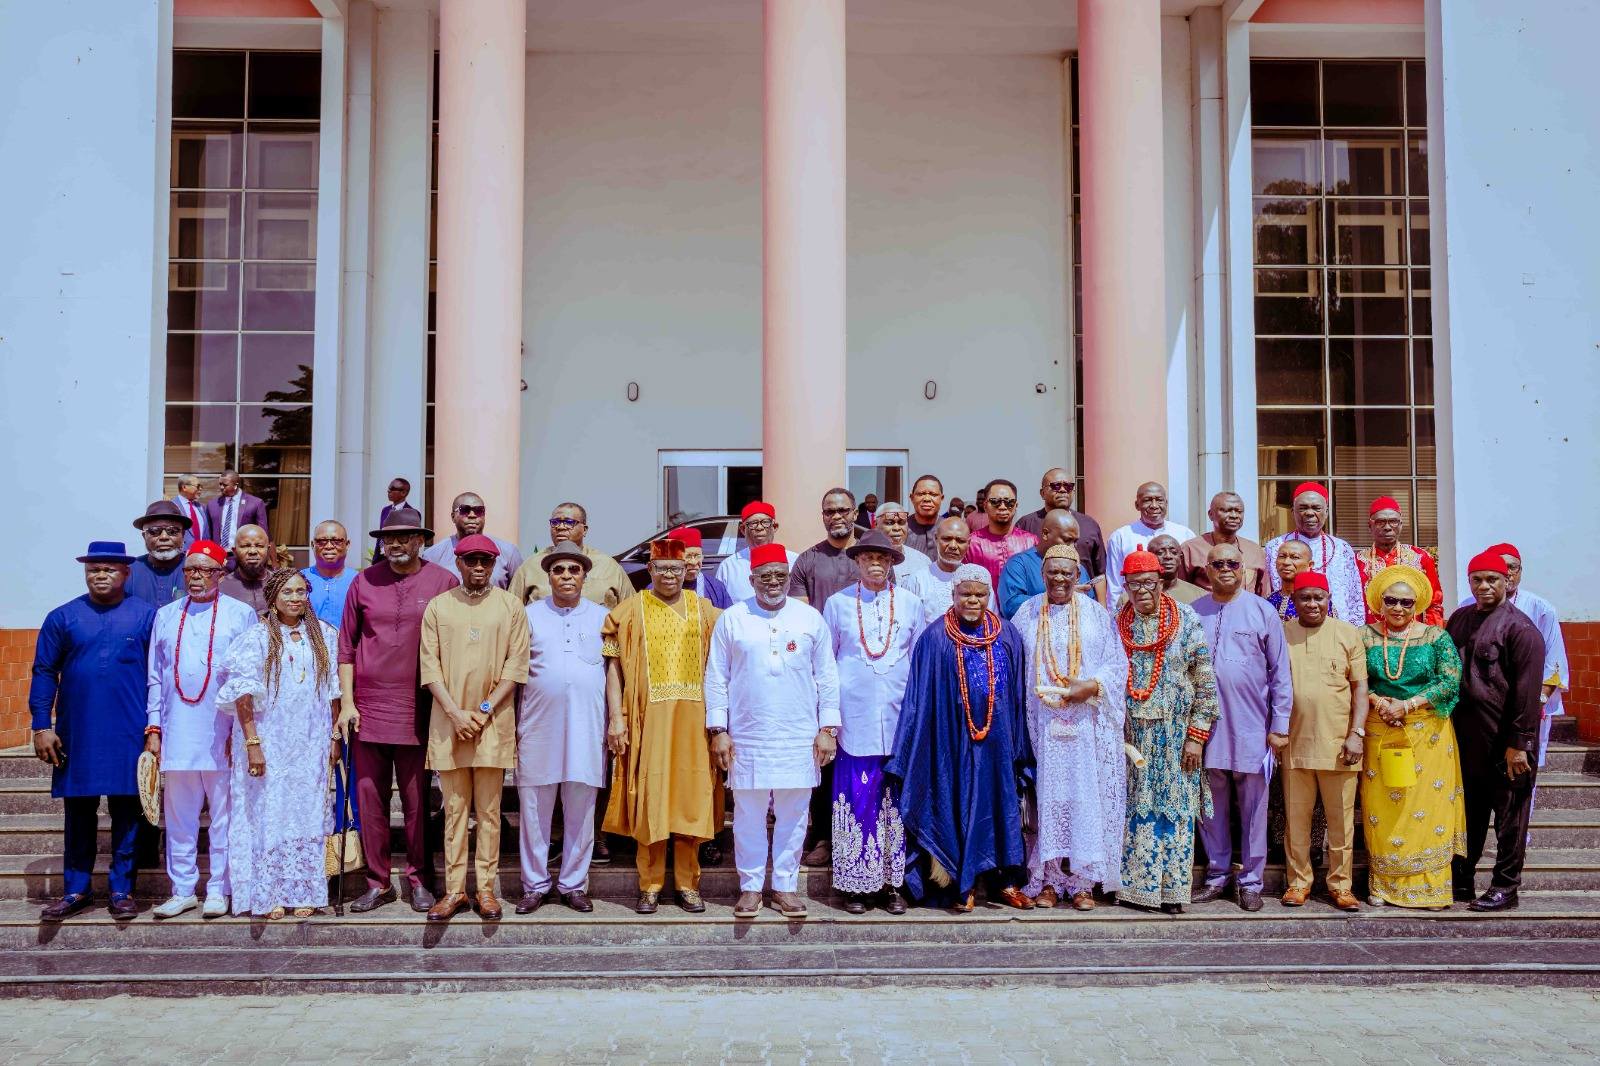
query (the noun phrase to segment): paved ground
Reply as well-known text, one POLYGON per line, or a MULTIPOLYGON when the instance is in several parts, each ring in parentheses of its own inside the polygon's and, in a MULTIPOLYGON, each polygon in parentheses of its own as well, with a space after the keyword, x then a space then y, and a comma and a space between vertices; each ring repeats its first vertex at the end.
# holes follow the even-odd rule
POLYGON ((785 992, 669 992, 654 986, 628 992, 591 990, 379 996, 11 1001, 0 1003, 0 1061, 12 1066, 37 1063, 210 1062, 630 1063, 671 1061, 699 1063, 989 1063, 1014 1062, 1313 1064, 1592 1064, 1600 1016, 1600 990, 1437 987, 1365 989, 1166 986, 1093 990, 797 990, 785 992))

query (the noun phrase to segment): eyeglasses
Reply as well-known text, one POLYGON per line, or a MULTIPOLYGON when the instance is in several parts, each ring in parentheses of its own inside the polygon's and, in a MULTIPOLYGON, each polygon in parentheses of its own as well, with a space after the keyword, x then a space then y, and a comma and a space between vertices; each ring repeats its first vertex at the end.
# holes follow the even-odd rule
POLYGON ((1012 509, 1016 507, 1018 502, 1017 498, 999 498, 991 496, 986 499, 986 504, 999 508, 1012 509))
POLYGON ((836 517, 848 515, 854 513, 857 508, 849 507, 840 507, 838 508, 823 508, 822 513, 823 517, 836 517))
POLYGON ((1046 488, 1054 492, 1075 491, 1075 483, 1070 481, 1053 481, 1046 483, 1046 488))
POLYGON ((183 569, 186 574, 200 574, 210 578, 214 578, 219 576, 223 573, 223 568, 209 565, 186 565, 183 569))
POLYGON ((1415 598, 1407 599, 1391 596, 1384 596, 1381 601, 1386 608, 1405 608, 1409 609, 1414 607, 1416 602, 1415 598))
POLYGON ((455 512, 463 516, 472 517, 480 517, 486 515, 486 506, 480 505, 476 506, 464 505, 460 505, 455 508, 455 512))
POLYGON ((549 521, 550 526, 558 528, 570 528, 583 524, 582 520, 576 518, 562 517, 552 517, 549 521))
POLYGON ((150 523, 145 526, 143 531, 146 535, 155 536, 180 536, 184 531, 183 527, 177 525, 150 523))
POLYGON ((493 566, 495 562, 496 557, 487 553, 473 552, 460 557, 465 561, 468 566, 477 567, 493 566))
POLYGON ((666 576, 670 575, 683 576, 686 572, 686 566, 676 563, 669 563, 657 562, 653 564, 653 572, 659 576, 666 576))
POLYGON ((1145 579, 1125 582, 1125 586, 1130 592, 1135 591, 1149 591, 1157 589, 1160 584, 1159 579, 1145 579))
POLYGON ((313 543, 317 546, 341 546, 349 543, 347 539, 341 538, 326 537, 324 538, 314 538, 313 543))
POLYGON ((577 576, 583 574, 583 569, 580 564, 572 563, 559 563, 551 566, 549 573, 553 576, 577 576))
POLYGON ((763 518, 753 518, 745 520, 744 525, 747 531, 763 531, 773 528, 775 524, 773 520, 769 518, 761 517, 763 518))
POLYGON ((1207 564, 1209 568, 1220 571, 1233 571, 1242 568, 1242 562, 1238 560, 1230 560, 1224 559, 1211 561, 1207 564))

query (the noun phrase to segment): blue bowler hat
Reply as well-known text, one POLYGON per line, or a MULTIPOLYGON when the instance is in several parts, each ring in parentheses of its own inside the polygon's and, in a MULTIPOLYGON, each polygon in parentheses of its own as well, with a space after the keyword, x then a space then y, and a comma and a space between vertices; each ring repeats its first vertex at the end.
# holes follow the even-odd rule
POLYGON ((124 542, 114 541, 91 541, 85 554, 80 556, 75 560, 81 563, 98 562, 107 562, 129 564, 133 561, 133 557, 127 554, 124 542))

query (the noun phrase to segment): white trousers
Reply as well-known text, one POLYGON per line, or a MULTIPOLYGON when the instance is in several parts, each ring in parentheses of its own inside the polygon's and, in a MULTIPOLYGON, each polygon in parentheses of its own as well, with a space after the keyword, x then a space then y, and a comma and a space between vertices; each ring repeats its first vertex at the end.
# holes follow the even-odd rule
POLYGON ((231 769, 214 771, 167 771, 163 773, 162 794, 166 841, 166 862, 173 895, 179 897, 194 895, 198 884, 197 851, 202 804, 209 805, 209 877, 205 894, 227 897, 230 893, 227 867, 230 812, 231 769))
POLYGON ((807 788, 793 789, 734 789, 734 832, 735 860, 739 875, 741 891, 761 892, 764 886, 769 852, 766 817, 770 805, 775 817, 771 843, 772 890, 779 892, 795 892, 798 887, 798 875, 812 789, 807 788))
POLYGON ((521 881, 524 894, 544 895, 550 891, 553 882, 549 867, 549 853, 553 815, 558 793, 563 811, 563 846, 559 877, 555 883, 557 890, 563 894, 586 889, 594 843, 594 815, 599 788, 579 782, 568 781, 557 784, 518 787, 520 811, 520 853, 521 881))

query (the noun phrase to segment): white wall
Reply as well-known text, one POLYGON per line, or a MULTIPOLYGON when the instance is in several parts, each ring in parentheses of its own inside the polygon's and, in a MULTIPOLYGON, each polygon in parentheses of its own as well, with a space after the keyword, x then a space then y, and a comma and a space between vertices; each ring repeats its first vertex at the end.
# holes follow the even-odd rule
POLYGON ((1436 369, 1439 406, 1442 575, 1462 595, 1464 562, 1489 543, 1512 540, 1524 554, 1527 584, 1553 601, 1565 619, 1600 619, 1600 573, 1594 549, 1594 493, 1600 466, 1600 231, 1600 129, 1594 113, 1594 41, 1600 37, 1600 7, 1591 0, 1543 0, 1539 4, 1507 5, 1490 0, 1456 0, 1443 7, 1429 3, 1429 137, 1436 369), (1447 266, 1448 297, 1441 299, 1441 263, 1447 266))
MULTIPOLYGON (((529 57, 526 231, 524 482, 522 524, 535 541, 554 502, 575 496, 589 508, 594 543, 618 550, 652 529, 658 511, 657 449, 760 448, 760 57, 756 55, 533 55, 529 57), (641 385, 639 403, 624 398, 628 381, 641 385)), ((851 56, 849 62, 849 447, 910 450, 911 475, 933 469, 963 498, 991 476, 1012 476, 1030 501, 1043 468, 1067 461, 1063 144, 1059 61, 1045 57, 851 56), (935 402, 922 398, 929 378, 939 383, 935 402)), ((806 545, 821 535, 814 515, 787 521, 788 539, 806 545)))
POLYGON ((0 557, 5 560, 0 628, 37 627, 48 608, 83 592, 82 568, 72 561, 90 539, 118 539, 143 546, 129 522, 149 503, 161 426, 152 424, 152 366, 160 368, 166 310, 155 294, 165 289, 166 159, 169 139, 163 119, 163 42, 171 40, 171 0, 58 0, 0 5, 0 233, 0 456, 0 496, 16 505, 0 528, 0 557))

